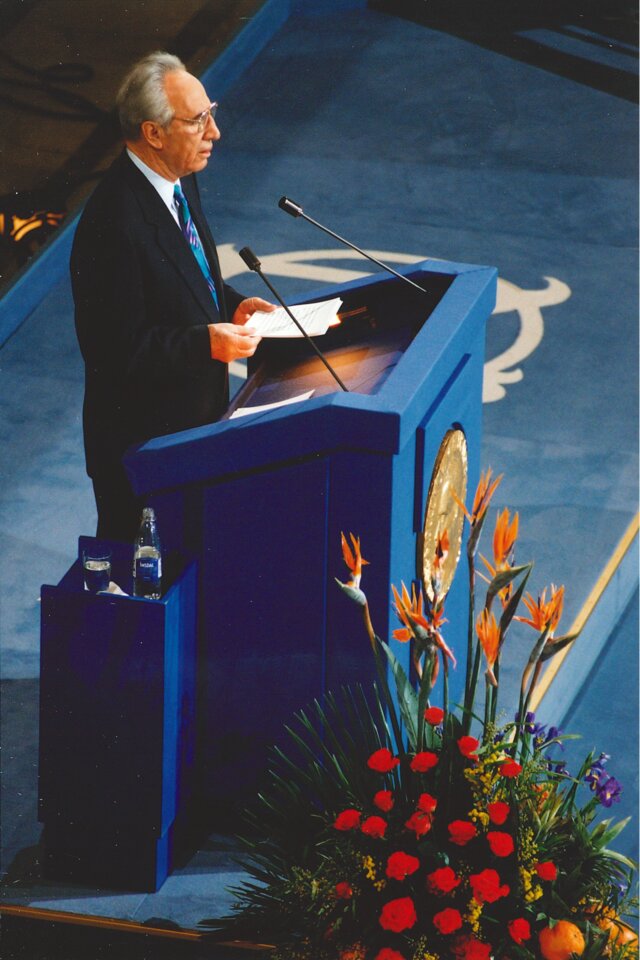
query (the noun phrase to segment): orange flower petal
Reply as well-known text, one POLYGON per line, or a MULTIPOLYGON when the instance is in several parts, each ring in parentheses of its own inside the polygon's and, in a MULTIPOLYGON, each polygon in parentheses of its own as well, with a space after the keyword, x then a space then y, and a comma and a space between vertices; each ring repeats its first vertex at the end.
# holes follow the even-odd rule
POLYGON ((500 638, 500 630, 493 611, 489 614, 485 608, 476 621, 476 631, 492 675, 494 666, 498 655, 500 638))

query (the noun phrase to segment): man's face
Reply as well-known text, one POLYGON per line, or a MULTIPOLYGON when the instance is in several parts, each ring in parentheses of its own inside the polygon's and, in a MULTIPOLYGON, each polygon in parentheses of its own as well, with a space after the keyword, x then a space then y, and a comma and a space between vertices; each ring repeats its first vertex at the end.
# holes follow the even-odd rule
POLYGON ((160 136, 162 145, 159 158, 175 179, 200 171, 206 166, 212 151, 214 142, 220 139, 220 132, 211 116, 208 117, 203 130, 199 132, 196 124, 188 121, 197 117, 210 107, 210 100, 199 80, 185 71, 173 71, 165 76, 165 91, 174 116, 166 128, 160 128, 160 136))

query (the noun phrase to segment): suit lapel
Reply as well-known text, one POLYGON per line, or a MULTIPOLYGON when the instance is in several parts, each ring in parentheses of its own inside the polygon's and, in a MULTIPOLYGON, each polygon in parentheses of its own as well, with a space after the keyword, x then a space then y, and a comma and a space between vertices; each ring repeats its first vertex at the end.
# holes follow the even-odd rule
MULTIPOLYGON (((177 271, 183 282, 204 313, 203 322, 212 323, 219 320, 220 316, 206 281, 194 256, 178 225, 154 188, 147 179, 124 154, 123 160, 126 176, 136 196, 143 216, 156 233, 158 245, 177 271)), ((216 259, 217 274, 216 281, 218 283, 219 272, 216 259)))

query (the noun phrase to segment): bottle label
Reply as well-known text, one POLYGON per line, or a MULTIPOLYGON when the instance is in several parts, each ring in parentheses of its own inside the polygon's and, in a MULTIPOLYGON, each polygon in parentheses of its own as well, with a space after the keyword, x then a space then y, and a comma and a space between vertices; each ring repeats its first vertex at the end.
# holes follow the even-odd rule
POLYGON ((161 561, 160 557, 143 557, 136 558, 136 564, 135 573, 136 579, 144 581, 158 581, 161 577, 161 561))

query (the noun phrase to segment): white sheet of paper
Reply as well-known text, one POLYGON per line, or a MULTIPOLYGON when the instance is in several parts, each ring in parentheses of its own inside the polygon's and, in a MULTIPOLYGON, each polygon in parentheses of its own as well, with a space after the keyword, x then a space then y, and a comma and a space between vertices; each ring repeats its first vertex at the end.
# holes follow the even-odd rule
POLYGON ((257 406, 240 408, 236 410, 230 415, 229 419, 233 419, 244 416, 256 413, 263 413, 267 411, 298 402, 309 399, 315 391, 311 390, 301 394, 284 400, 257 406))
MULTIPOLYGON (((293 305, 289 308, 309 336, 319 336, 325 334, 330 325, 335 323, 337 315, 342 304, 342 300, 337 298, 317 303, 293 305)), ((284 308, 280 307, 271 312, 256 311, 247 323, 247 328, 252 328, 260 337, 299 338, 303 336, 298 328, 289 317, 284 308)))

